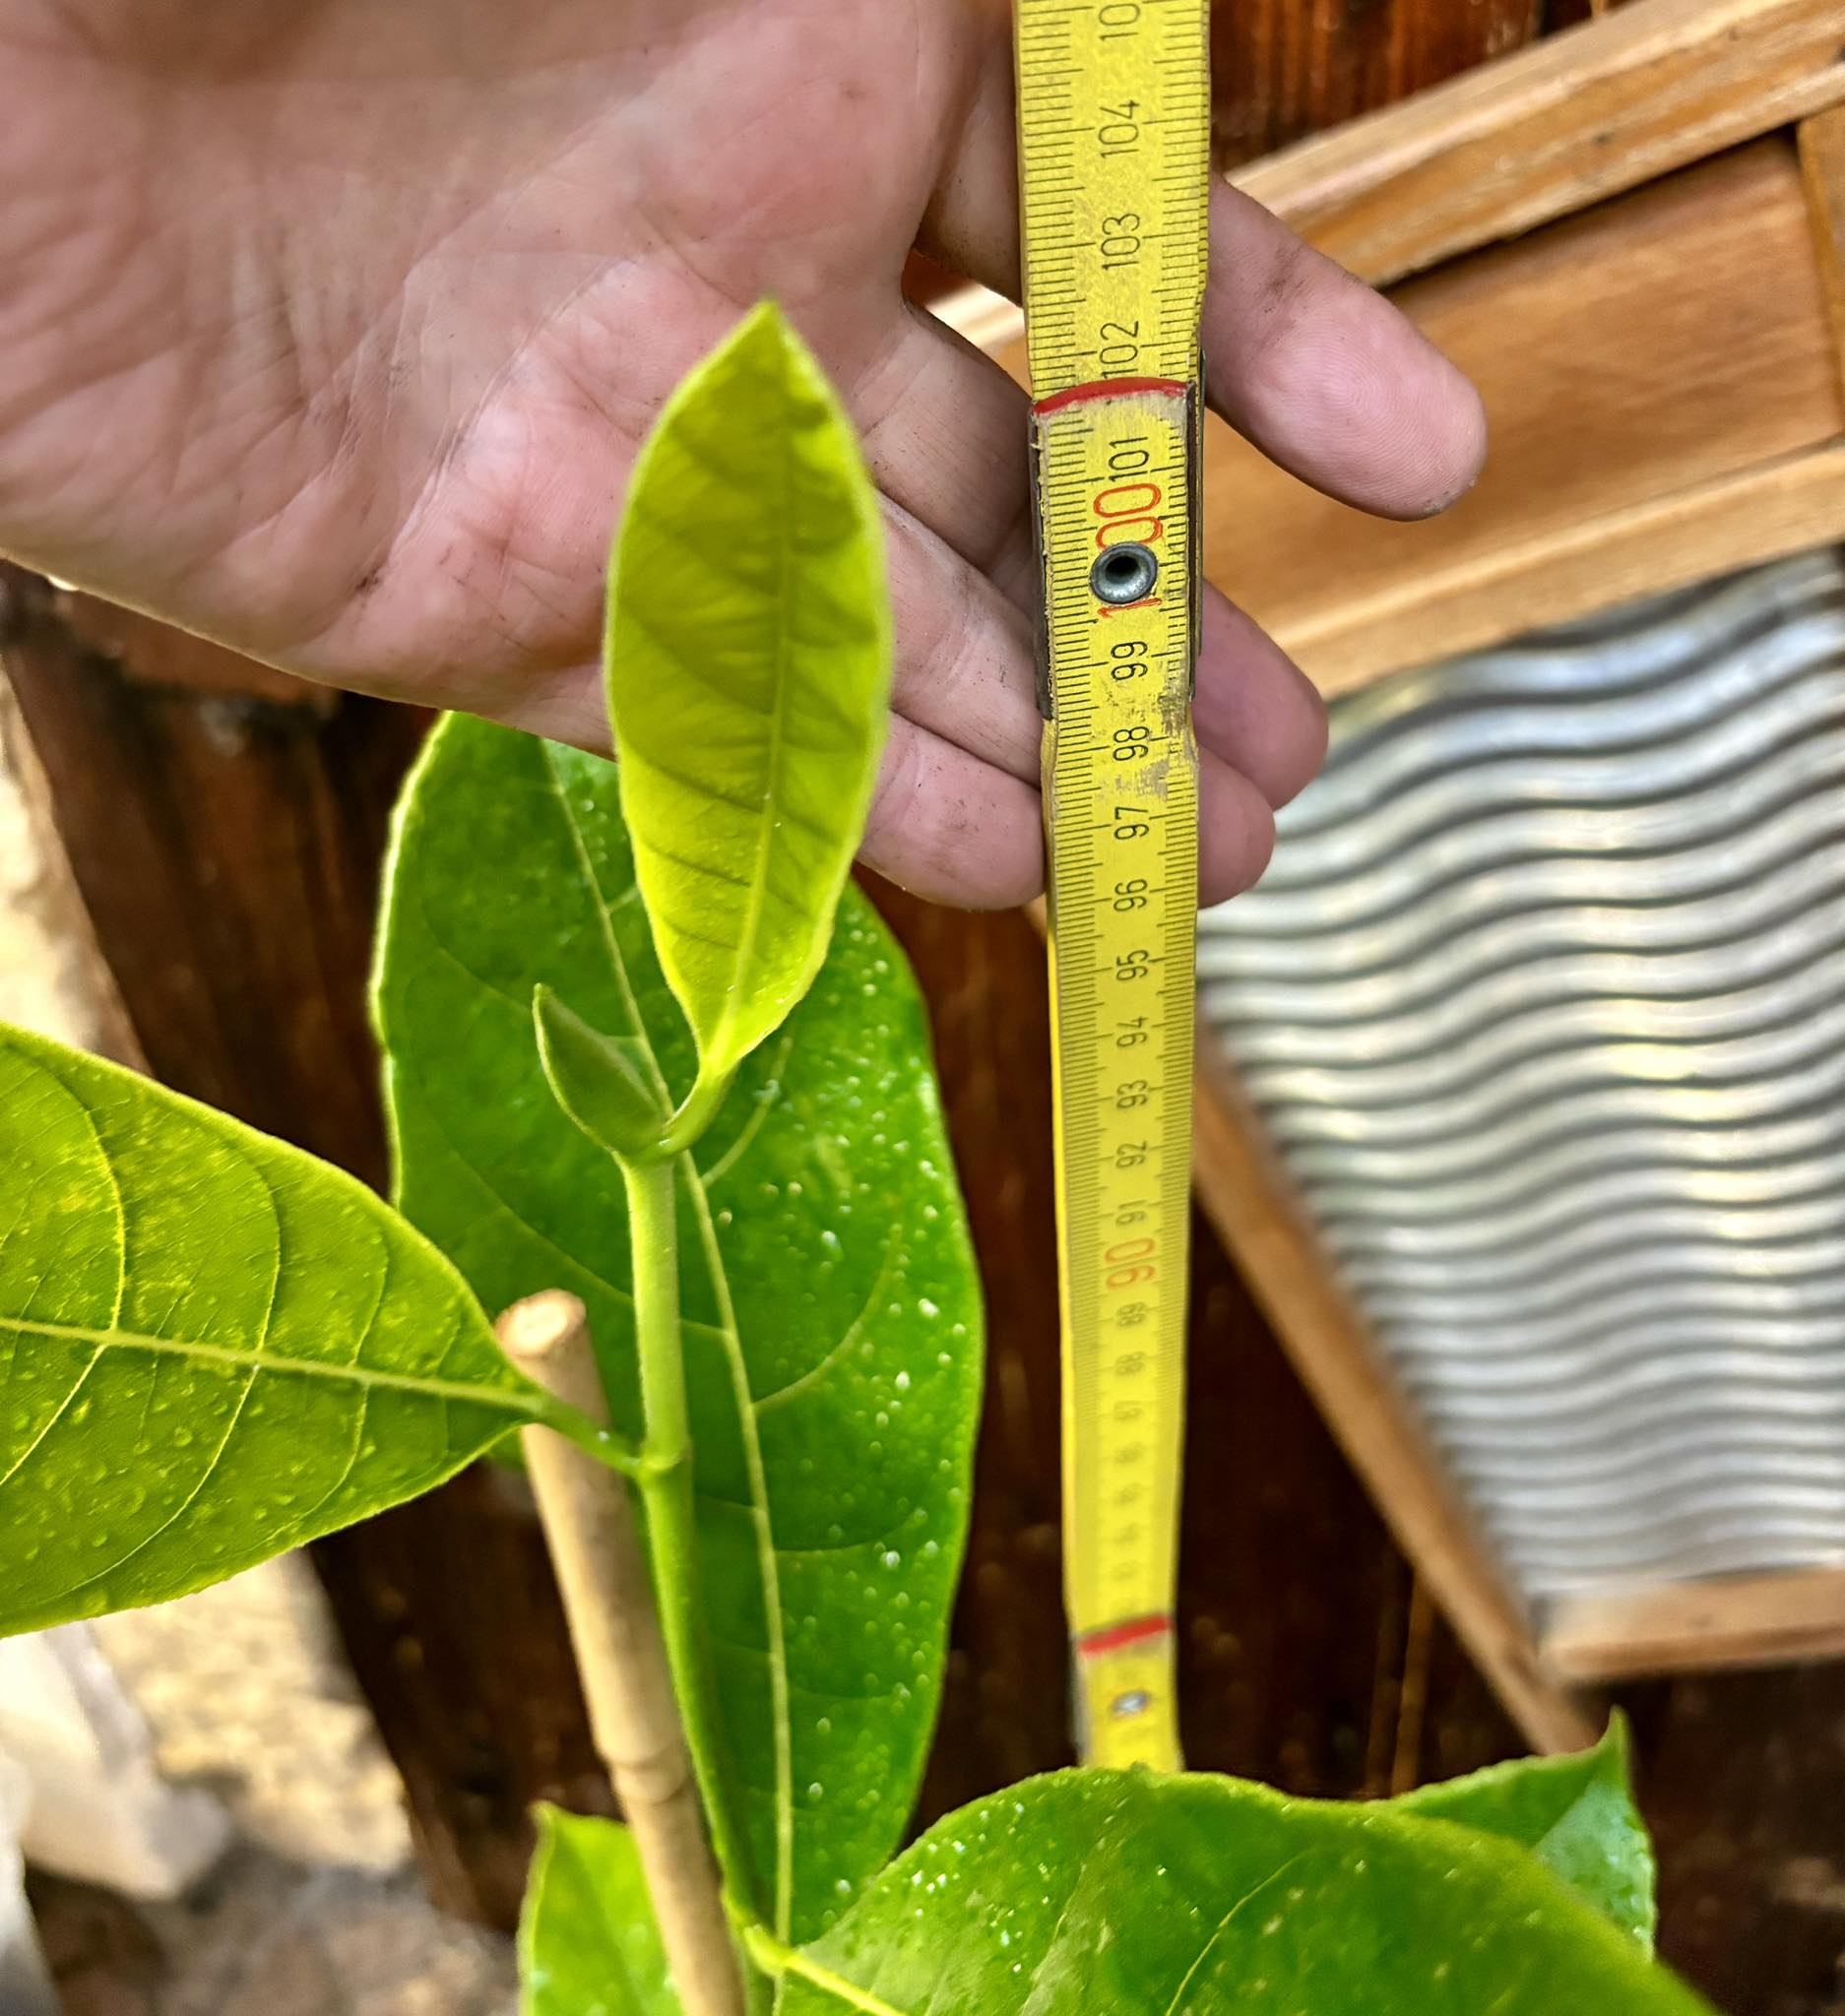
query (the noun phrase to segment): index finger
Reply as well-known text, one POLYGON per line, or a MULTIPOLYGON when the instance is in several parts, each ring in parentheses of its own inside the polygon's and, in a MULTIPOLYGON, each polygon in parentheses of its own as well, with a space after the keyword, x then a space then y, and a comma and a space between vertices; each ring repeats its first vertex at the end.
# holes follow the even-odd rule
POLYGON ((1221 181, 1212 190, 1209 275, 1202 329, 1210 406, 1279 466, 1347 503, 1391 518, 1420 518, 1445 508, 1474 483, 1485 461, 1485 413, 1474 385, 1382 295, 1304 243, 1260 204, 1221 181))

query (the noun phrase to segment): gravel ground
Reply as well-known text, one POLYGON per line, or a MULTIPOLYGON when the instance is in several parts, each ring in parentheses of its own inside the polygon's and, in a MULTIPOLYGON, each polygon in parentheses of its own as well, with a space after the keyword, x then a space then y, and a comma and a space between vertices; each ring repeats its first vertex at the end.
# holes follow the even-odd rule
POLYGON ((515 2016, 516 1994, 510 1942, 443 1920, 428 1907, 412 1872, 388 1878, 348 1866, 296 1864, 245 1844, 181 1904, 132 1907, 101 1892, 55 1879, 34 1879, 32 1888, 41 1935, 67 2016, 515 2016))
POLYGON ((163 1776, 210 1787, 232 1811, 238 1845, 183 1901, 134 1905, 79 1883, 35 1877, 32 1903, 67 2016, 514 2016, 516 1998, 511 1942, 443 1918, 426 1902, 412 1858, 395 1773, 335 1651, 310 1570, 290 1557, 175 1604, 100 1620, 95 1628, 103 1653, 148 1717, 163 1776))

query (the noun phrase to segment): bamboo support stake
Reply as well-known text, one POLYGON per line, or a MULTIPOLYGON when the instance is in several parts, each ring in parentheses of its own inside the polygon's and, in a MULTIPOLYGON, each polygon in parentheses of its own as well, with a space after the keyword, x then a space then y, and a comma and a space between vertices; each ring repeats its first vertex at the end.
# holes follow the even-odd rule
MULTIPOLYGON (((564 1606, 597 1745, 635 1840, 675 1984, 689 2016, 743 2016, 742 1981, 704 1826, 656 1610, 647 1563, 623 1480, 551 1429, 525 1428, 522 1442, 564 1606)), ((550 1291, 516 1304, 499 1319, 498 1337, 509 1358, 555 1397, 604 1425, 607 1410, 580 1299, 550 1291)))

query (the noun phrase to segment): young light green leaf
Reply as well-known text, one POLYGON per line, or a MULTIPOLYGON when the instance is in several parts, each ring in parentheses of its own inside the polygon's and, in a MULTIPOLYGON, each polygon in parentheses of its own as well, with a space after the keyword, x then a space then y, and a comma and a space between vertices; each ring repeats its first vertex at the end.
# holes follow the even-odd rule
POLYGON ((987 2016, 1709 2016, 1700 2000, 1513 1841, 1389 1807, 1299 1801, 1230 1779, 1083 1772, 1033 1781, 949 1816, 879 1877, 829 1933, 787 1963, 777 2016, 939 2016, 969 2010, 987 2016))
POLYGON ((860 841, 885 730, 892 652, 878 505, 852 428, 817 363, 772 304, 761 305, 672 395, 635 465, 616 547, 608 612, 607 685, 626 817, 662 968, 696 1036, 706 1084, 719 1082, 781 1024, 818 973, 850 862, 860 841))
POLYGON ((542 1803, 536 1809, 539 1837, 519 1928, 520 2016, 680 2016, 680 2003, 671 1986, 667 1959, 630 1832, 610 1820, 574 1816, 542 1803))
POLYGON ((670 1115, 668 1104, 628 1053, 627 1047, 594 1029, 541 983, 534 993, 534 1019, 541 1063, 558 1105, 589 1138, 609 1153, 630 1161, 658 1145, 670 1115))
POLYGON ((1655 1871, 1649 1839, 1631 1795, 1626 1725, 1617 1714, 1599 1744, 1575 1755, 1520 1759, 1491 1767, 1462 1778, 1422 1788, 1390 1802, 1394 1809, 1444 1819, 1511 1839, 1531 1851, 1582 1896, 1650 1950, 1656 1925, 1655 1871))
MULTIPOLYGON (((962 1552, 981 1366, 979 1288, 935 1092, 922 1003, 898 951, 862 898, 849 888, 837 936, 812 991, 778 1037, 747 1060, 712 1130, 678 1166, 683 1309, 705 1593, 716 1619, 719 1705, 770 1918, 787 1937, 807 1938, 894 1850, 915 1796, 939 1691, 947 1614, 962 1552)), ((544 1083, 531 1033, 531 990, 544 981, 614 1039, 646 1038, 631 1053, 664 1097, 692 1081, 695 1049, 655 958, 621 820, 613 766, 460 717, 437 729, 399 816, 378 984, 403 1209, 459 1263, 489 1307, 555 1286, 584 1297, 618 1426, 640 1426, 623 1191, 617 1166, 562 1117, 544 1083)))
POLYGON ((7 1633, 178 1596, 433 1486, 520 1423, 558 1412, 503 1358, 484 1315, 452 1266, 353 1178, 122 1069, 16 1030, 0 1029, 0 1626, 7 1633))

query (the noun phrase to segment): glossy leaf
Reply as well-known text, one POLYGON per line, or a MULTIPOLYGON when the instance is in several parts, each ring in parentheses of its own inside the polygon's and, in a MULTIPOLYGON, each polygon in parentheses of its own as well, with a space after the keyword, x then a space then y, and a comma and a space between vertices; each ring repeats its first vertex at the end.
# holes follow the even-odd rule
POLYGON ((1506 1839, 1388 1807, 1299 1801, 1234 1780, 1072 1772, 1027 1784, 949 1816, 888 1869, 826 1936, 793 1960, 778 2001, 779 2016, 1695 2016, 1705 2005, 1530 1855, 1506 1839))
POLYGON ((680 2003, 670 1984, 668 1967, 631 1833, 611 1820, 573 1816, 547 1804, 536 1808, 539 1838, 522 1913, 518 1943, 522 2016, 680 2016, 680 2003))
POLYGON ((0 1631, 16 1631, 178 1596, 433 1486, 520 1423, 556 1410, 503 1358, 480 1308, 449 1263, 353 1178, 119 1068, 16 1030, 0 1030, 0 1631))
MULTIPOLYGON (((723 1729, 761 1878, 765 1914, 788 1937, 807 1938, 894 1850, 915 1796, 939 1691, 946 1619, 963 1546, 981 1351, 977 1280, 936 1099, 922 1004, 899 953, 861 896, 849 889, 837 936, 812 991, 780 1034, 748 1060, 712 1129, 678 1167, 685 1335, 705 1593, 715 1617, 723 1729)), ((681 1093, 695 1070, 693 1043, 660 971, 638 899, 611 765, 459 717, 434 735, 400 817, 378 986, 404 1210, 460 1264, 489 1307, 555 1286, 584 1297, 618 1425, 639 1428, 624 1202, 616 1166, 559 1114, 530 1033, 533 986, 546 982, 598 1029, 619 1040, 645 1033, 642 1066, 681 1093)))
POLYGON ((1625 1723, 1616 1716, 1601 1741, 1589 1750, 1570 1755, 1513 1760, 1454 1780, 1423 1788, 1390 1802, 1395 1809, 1449 1820, 1508 1838, 1528 1849, 1609 1918, 1650 1948, 1656 1926, 1655 1870, 1649 1839, 1632 1797, 1625 1723))
POLYGON ((720 1081, 781 1023, 817 974, 842 887, 861 836, 885 728, 891 651, 878 505, 852 428, 817 363, 771 303, 761 306, 680 386, 636 461, 616 548, 607 638, 608 699, 639 877, 664 972, 693 1030, 709 1081, 720 1081))
POLYGON ((591 1027, 548 988, 541 985, 534 995, 535 1031, 541 1064, 552 1093, 563 1112, 596 1144, 611 1154, 632 1158, 657 1144, 670 1115, 666 1102, 624 1046, 591 1027))

